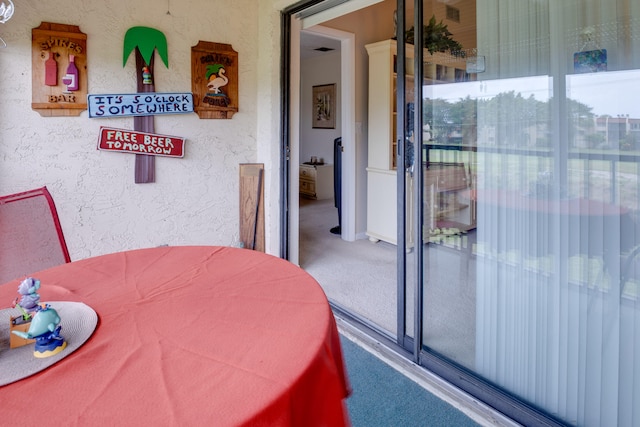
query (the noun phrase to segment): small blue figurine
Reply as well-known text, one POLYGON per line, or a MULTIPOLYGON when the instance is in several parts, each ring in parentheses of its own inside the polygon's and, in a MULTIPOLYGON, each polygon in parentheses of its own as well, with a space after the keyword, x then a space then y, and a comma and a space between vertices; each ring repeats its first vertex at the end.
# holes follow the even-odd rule
POLYGON ((15 301, 14 306, 19 304, 21 308, 28 312, 32 312, 36 310, 40 299, 40 295, 37 292, 40 287, 40 280, 29 277, 22 281, 18 288, 18 293, 22 295, 22 296, 19 302, 15 301))
POLYGON ((67 343, 60 334, 61 327, 59 324, 61 320, 56 310, 52 308, 48 303, 43 306, 38 305, 36 308, 36 313, 33 317, 28 332, 16 331, 12 331, 12 333, 25 339, 35 339, 35 343, 34 356, 38 358, 44 358, 52 356, 59 353, 66 347, 67 343))

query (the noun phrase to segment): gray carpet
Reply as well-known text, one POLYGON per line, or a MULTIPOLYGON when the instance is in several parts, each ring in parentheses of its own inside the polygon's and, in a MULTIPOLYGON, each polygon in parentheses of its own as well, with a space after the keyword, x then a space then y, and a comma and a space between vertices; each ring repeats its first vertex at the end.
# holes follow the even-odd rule
MULTIPOLYGON (((332 200, 312 200, 300 198, 300 266, 315 278, 321 285, 331 302, 372 323, 383 330, 390 336, 395 336, 397 329, 397 246, 384 242, 373 243, 366 239, 347 242, 329 232, 330 228, 337 225, 338 216, 332 200)), ((475 260, 469 261, 466 251, 456 251, 434 245, 430 247, 425 259, 424 318, 428 326, 424 338, 428 345, 449 358, 472 370, 475 368, 475 288, 475 260)), ((414 319, 414 278, 415 251, 407 255, 407 265, 406 319, 414 319)), ((408 336, 413 336, 413 321, 406 324, 408 336)))
POLYGON ((348 375, 353 394, 346 400, 353 427, 404 427, 451 426, 462 427, 479 425, 463 413, 446 402, 435 396, 344 336, 340 336, 348 375))
MULTIPOLYGON (((372 321, 391 334, 395 333, 397 318, 396 290, 397 292, 396 246, 381 242, 376 244, 364 239, 348 242, 328 231, 338 223, 337 211, 332 200, 311 200, 300 198, 300 266, 315 278, 323 288, 329 299, 363 317, 372 321)), ((413 307, 410 301, 407 306, 413 307)))

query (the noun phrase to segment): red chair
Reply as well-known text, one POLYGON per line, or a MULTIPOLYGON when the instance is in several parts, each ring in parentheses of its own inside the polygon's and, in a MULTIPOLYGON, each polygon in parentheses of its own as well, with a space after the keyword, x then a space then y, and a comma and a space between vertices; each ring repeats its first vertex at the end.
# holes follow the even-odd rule
POLYGON ((36 189, 6 196, 0 196, 0 284, 16 279, 22 279, 40 270, 70 262, 70 258, 53 199, 46 187, 36 189))

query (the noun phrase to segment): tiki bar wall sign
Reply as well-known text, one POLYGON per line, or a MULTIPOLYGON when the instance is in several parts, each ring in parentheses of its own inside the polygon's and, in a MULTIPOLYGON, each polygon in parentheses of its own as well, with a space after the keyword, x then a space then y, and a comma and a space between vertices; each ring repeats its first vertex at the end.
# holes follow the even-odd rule
POLYGON ((87 109, 87 60, 86 45, 87 35, 79 31, 79 26, 42 22, 39 27, 32 29, 32 109, 36 111, 42 116, 78 116, 83 111, 87 109))
POLYGON ((238 53, 232 49, 231 45, 211 42, 199 41, 198 45, 191 47, 191 56, 192 90, 194 98, 194 110, 201 119, 231 119, 234 113, 238 111, 238 53))

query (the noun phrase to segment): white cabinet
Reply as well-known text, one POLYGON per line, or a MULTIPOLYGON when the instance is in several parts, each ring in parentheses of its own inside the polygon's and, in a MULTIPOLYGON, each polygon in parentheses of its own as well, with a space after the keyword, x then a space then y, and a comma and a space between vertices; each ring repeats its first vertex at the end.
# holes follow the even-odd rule
MULTIPOLYGON (((366 45, 369 59, 368 128, 367 207, 367 234, 372 241, 383 240, 397 245, 397 218, 396 149, 396 94, 397 88, 396 79, 397 45, 395 40, 386 40, 366 45)), ((451 61, 451 56, 439 53, 432 55, 425 50, 424 79, 423 84, 427 85, 458 81, 465 81, 470 79, 464 68, 464 60, 451 61)), ((414 221, 410 218, 413 213, 413 178, 407 173, 407 244, 412 247, 414 221)), ((406 45, 405 56, 406 60, 405 69, 408 74, 413 73, 414 68, 413 61, 413 45, 406 45)), ((406 102, 412 102, 414 95, 414 76, 408 75, 406 83, 406 102)))
POLYGON ((334 194, 333 181, 333 164, 301 164, 299 170, 299 190, 301 195, 311 198, 320 200, 333 198, 334 194))
MULTIPOLYGON (((367 197, 367 228, 366 233, 371 241, 381 240, 397 245, 397 195, 396 146, 395 142, 396 126, 395 97, 396 85, 395 63, 396 59, 396 40, 386 40, 365 46, 369 57, 368 137, 367 197)), ((408 239, 412 237, 411 225, 408 221, 408 239)))

